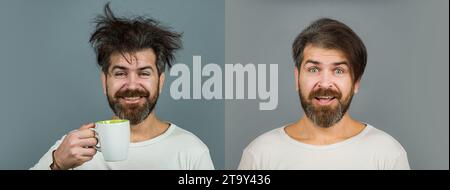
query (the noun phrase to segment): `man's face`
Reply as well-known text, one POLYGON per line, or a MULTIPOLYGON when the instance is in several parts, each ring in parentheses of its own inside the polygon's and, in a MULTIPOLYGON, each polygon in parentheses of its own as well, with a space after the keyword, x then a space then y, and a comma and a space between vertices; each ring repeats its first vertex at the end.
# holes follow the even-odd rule
POLYGON ((107 96, 110 107, 119 118, 128 119, 132 125, 138 124, 145 120, 155 107, 160 91, 162 88, 164 80, 164 76, 163 72, 159 77, 156 65, 156 57, 152 49, 145 49, 132 54, 125 54, 123 55, 119 53, 113 54, 110 58, 110 64, 106 76, 102 73, 102 79, 104 92, 107 96))
POLYGON ((325 128, 330 127, 341 120, 341 119, 349 107, 353 96, 359 89, 359 80, 354 85, 351 72, 348 61, 345 55, 342 51, 333 49, 326 49, 307 45, 304 50, 304 54, 302 62, 299 69, 295 71, 297 85, 302 106, 307 117, 318 126, 325 128))

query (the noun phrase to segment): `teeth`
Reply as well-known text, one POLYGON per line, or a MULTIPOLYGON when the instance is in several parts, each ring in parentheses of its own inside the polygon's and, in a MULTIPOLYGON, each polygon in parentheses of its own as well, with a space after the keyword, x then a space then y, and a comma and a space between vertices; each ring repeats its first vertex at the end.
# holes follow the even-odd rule
POLYGON ((128 100, 137 100, 141 97, 126 97, 123 99, 128 100))
POLYGON ((330 99, 334 97, 330 96, 319 96, 316 98, 323 99, 330 99))

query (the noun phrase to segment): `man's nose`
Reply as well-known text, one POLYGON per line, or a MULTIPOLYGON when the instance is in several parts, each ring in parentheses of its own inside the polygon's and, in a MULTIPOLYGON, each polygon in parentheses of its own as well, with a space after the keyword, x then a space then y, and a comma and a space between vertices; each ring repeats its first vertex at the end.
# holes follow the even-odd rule
POLYGON ((130 73, 127 78, 127 84, 126 84, 129 89, 135 89, 139 88, 139 80, 138 75, 134 73, 130 73))
POLYGON ((333 80, 332 80, 333 78, 332 73, 328 72, 323 72, 320 77, 319 84, 318 82, 318 87, 326 89, 327 88, 332 88, 333 84, 333 80))

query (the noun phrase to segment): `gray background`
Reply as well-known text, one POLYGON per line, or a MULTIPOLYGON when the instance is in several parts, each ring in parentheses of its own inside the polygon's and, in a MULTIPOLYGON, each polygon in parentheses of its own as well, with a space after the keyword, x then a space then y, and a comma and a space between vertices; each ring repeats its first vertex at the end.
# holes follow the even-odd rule
POLYGON ((225 5, 225 59, 226 63, 279 64, 279 100, 278 109, 271 111, 258 111, 258 101, 227 100, 225 104, 225 169, 235 169, 239 163, 242 151, 254 138, 267 131, 295 121, 303 114, 294 82, 294 66, 291 57, 291 45, 296 35, 312 21, 321 17, 331 17, 342 21, 351 27, 363 40, 368 50, 368 62, 359 93, 354 97, 350 111, 353 117, 370 124, 390 134, 400 142, 407 151, 412 169, 449 169, 449 59, 449 24, 449 6, 447 0, 385 0, 375 1, 343 0, 339 1, 287 0, 272 1, 266 0, 226 0, 225 5))
MULTIPOLYGON (((29 1, 19 0, 0 0, 0 88, 0 169, 27 169, 35 164, 39 159, 61 136, 85 123, 111 118, 112 113, 101 90, 100 72, 96 65, 94 52, 87 42, 94 27, 92 20, 96 15, 102 13, 105 1, 77 0, 51 0, 29 1)), ((177 53, 177 61, 192 66, 192 55, 202 55, 203 63, 213 62, 219 64, 224 63, 224 1, 190 0, 150 0, 134 1, 112 1, 111 7, 116 14, 121 16, 146 15, 151 16, 176 30, 184 32, 184 49, 177 53)), ((157 114, 163 119, 170 121, 195 134, 209 147, 215 167, 224 168, 224 102, 220 100, 208 101, 176 101, 171 98, 169 88, 174 79, 166 74, 166 84, 157 106, 157 114)))
MULTIPOLYGON (((170 97, 169 88, 173 78, 167 77, 166 85, 157 107, 158 115, 194 133, 208 145, 216 168, 235 169, 239 162, 242 151, 249 142, 262 133, 297 120, 303 114, 294 85, 293 66, 290 53, 293 39, 311 21, 320 17, 328 16, 345 22, 359 34, 368 48, 369 58, 359 94, 355 96, 350 110, 353 117, 371 124, 395 137, 406 148, 412 169, 449 169, 448 92, 448 50, 448 0, 422 0, 371 1, 343 0, 338 2, 305 0, 301 1, 235 0, 218 1, 196 0, 166 0, 136 1, 112 1, 112 10, 119 15, 150 15, 184 34, 184 49, 177 54, 177 61, 192 66, 192 55, 202 55, 202 64, 213 63, 219 64, 230 63, 279 64, 279 103, 277 109, 270 111, 258 111, 258 101, 254 100, 201 100, 174 100, 170 97)), ((101 12, 105 1, 75 1, 43 0, 39 1, 9 0, 0 0, 0 122, 0 169, 26 169, 32 166, 48 149, 61 136, 85 123, 107 118, 112 114, 102 93, 98 69, 95 65, 95 56, 87 41, 93 29, 92 18, 101 12)))

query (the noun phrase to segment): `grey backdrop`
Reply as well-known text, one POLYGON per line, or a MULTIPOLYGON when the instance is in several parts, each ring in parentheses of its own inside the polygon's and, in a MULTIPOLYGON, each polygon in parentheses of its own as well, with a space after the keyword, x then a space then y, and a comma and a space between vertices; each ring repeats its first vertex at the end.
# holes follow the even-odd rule
MULTIPOLYGON (((101 90, 100 73, 96 65, 94 52, 88 43, 89 36, 94 29, 93 18, 101 12, 106 1, 76 0, 42 0, 38 1, 28 0, 0 0, 0 88, 0 169, 27 169, 35 164, 38 160, 61 136, 85 123, 109 118, 113 115, 101 90)), ((202 55, 203 62, 224 63, 224 1, 186 0, 135 0, 133 1, 112 1, 111 6, 115 13, 122 16, 145 15, 151 16, 178 31, 184 32, 184 49, 177 53, 177 61, 192 66, 192 55, 202 55)), ((195 134, 209 147, 215 167, 224 168, 224 102, 220 100, 212 101, 175 101, 170 96, 169 87, 174 78, 166 77, 167 81, 157 106, 157 113, 163 119, 170 121, 195 134)))
MULTIPOLYGON (((371 1, 343 0, 339 1, 287 0, 272 1, 266 0, 188 0, 135 0, 131 1, 112 1, 112 9, 119 15, 150 15, 184 34, 184 49, 177 53, 177 62, 186 63, 191 69, 192 55, 202 55, 202 65, 209 63, 229 63, 279 64, 279 103, 277 109, 270 111, 258 111, 258 101, 254 100, 172 100, 168 89, 174 78, 167 77, 166 85, 157 107, 158 115, 194 133, 209 146, 216 169, 236 169, 245 146, 260 134, 298 119, 302 114, 294 83, 292 62, 290 52, 291 44, 295 36, 311 21, 320 17, 327 16, 341 20, 353 28, 360 36, 367 46, 369 57, 360 92, 355 96, 350 110, 353 116, 389 133, 406 148, 412 169, 449 169, 448 88, 448 39, 448 1, 444 0, 391 0, 371 1)), ((0 122, 0 169, 26 169, 32 166, 60 136, 84 123, 109 118, 112 114, 102 93, 98 69, 95 65, 95 56, 87 41, 94 27, 91 21, 95 15, 101 13, 105 1, 15 0, 0 0, 0 122)))
POLYGON ((279 100, 278 109, 271 111, 257 111, 258 101, 225 101, 225 169, 235 169, 239 163, 242 151, 251 141, 259 135, 270 130, 295 121, 303 114, 295 88, 293 71, 294 67, 291 57, 291 45, 296 35, 312 21, 321 17, 331 17, 342 21, 350 26, 364 41, 368 51, 368 62, 359 93, 354 97, 350 110, 352 117, 367 122, 391 135, 401 143, 407 152, 412 169, 449 169, 449 58, 448 54, 449 50, 449 6, 447 0, 381 0, 377 1, 343 0, 339 1, 287 0, 272 1, 268 0, 226 0, 225 5, 225 63, 279 64, 279 100))

